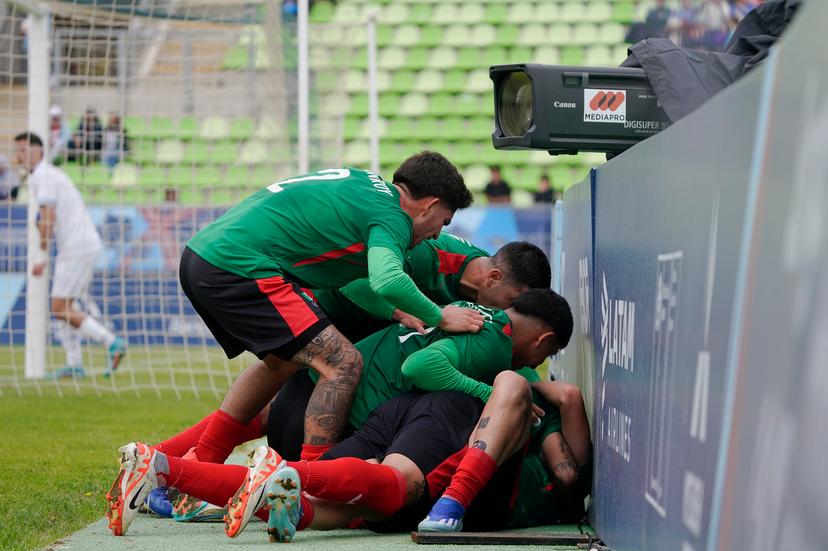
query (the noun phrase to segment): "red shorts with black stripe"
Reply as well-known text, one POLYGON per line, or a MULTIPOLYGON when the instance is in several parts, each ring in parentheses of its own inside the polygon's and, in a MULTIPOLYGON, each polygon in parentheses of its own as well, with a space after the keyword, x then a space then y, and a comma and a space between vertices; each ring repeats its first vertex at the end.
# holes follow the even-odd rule
POLYGON ((273 354, 288 361, 326 327, 330 324, 323 311, 296 283, 279 276, 256 280, 241 277, 210 264, 186 246, 180 262, 179 277, 182 288, 197 312, 230 359, 248 350, 260 358, 273 354))

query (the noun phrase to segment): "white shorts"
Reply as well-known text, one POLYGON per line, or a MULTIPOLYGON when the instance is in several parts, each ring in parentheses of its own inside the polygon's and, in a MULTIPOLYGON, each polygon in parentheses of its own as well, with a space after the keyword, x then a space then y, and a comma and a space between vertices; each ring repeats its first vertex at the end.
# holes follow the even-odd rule
POLYGON ((91 251, 86 253, 67 255, 58 255, 56 259, 52 284, 51 296, 59 298, 83 298, 87 296, 99 251, 91 251))

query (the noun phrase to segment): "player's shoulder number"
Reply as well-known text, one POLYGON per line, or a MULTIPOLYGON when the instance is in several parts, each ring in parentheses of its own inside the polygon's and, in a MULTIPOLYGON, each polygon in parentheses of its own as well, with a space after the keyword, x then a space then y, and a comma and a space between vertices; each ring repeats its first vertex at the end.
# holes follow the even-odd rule
POLYGON ((337 169, 327 169, 319 171, 309 175, 282 180, 268 186, 267 189, 273 193, 278 193, 285 190, 282 186, 290 184, 307 183, 307 182, 325 180, 335 180, 348 178, 351 174, 350 170, 346 168, 341 168, 337 169))

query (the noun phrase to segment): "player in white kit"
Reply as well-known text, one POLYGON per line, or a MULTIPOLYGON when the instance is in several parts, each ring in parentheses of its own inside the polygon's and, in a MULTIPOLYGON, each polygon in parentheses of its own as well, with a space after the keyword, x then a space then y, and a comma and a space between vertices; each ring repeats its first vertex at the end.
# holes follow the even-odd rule
POLYGON ((59 322, 59 336, 66 353, 66 368, 54 372, 56 376, 83 377, 81 338, 85 337, 107 347, 108 357, 107 375, 116 369, 126 350, 124 339, 115 335, 93 316, 79 308, 79 300, 93 306, 91 301, 86 300, 96 260, 101 250, 101 240, 96 228, 76 187, 66 175, 43 158, 43 143, 38 135, 24 131, 15 137, 15 149, 18 163, 27 169, 31 201, 36 201, 39 209, 37 226, 40 236, 40 245, 31 268, 34 276, 44 276, 49 259, 50 239, 55 238, 57 249, 51 292, 51 313, 59 322))

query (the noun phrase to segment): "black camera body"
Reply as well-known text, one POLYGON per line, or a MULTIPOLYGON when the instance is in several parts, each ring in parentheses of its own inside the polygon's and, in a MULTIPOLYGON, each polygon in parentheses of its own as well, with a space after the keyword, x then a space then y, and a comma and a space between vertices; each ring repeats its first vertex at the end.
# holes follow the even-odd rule
POLYGON ((531 64, 511 64, 490 67, 490 77, 494 83, 495 115, 496 123, 492 138, 495 149, 542 149, 554 154, 574 154, 580 151, 619 153, 667 127, 670 121, 658 102, 655 94, 643 70, 635 68, 604 68, 531 64))

